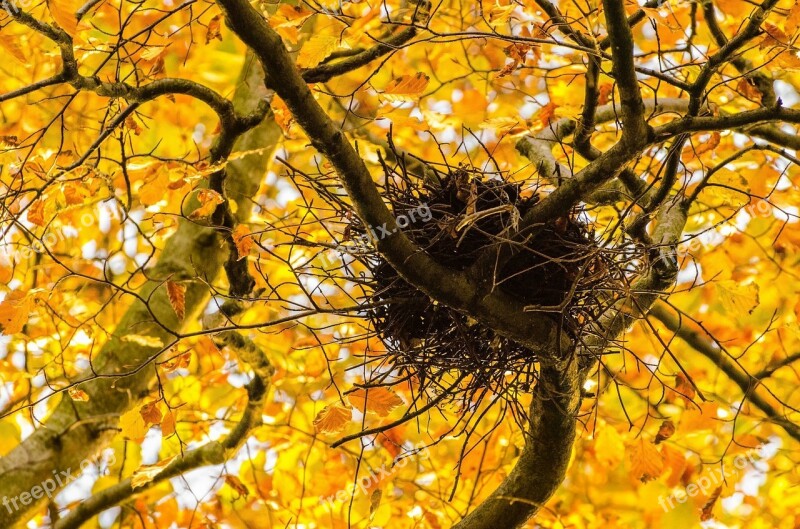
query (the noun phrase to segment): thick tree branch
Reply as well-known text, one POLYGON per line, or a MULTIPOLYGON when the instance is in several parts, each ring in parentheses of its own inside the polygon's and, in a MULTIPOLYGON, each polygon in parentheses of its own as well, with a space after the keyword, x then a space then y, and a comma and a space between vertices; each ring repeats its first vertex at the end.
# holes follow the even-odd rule
POLYGON ((644 114, 644 107, 637 77, 634 59, 634 45, 632 32, 626 17, 624 6, 624 0, 604 0, 605 19, 612 52, 612 68, 620 96, 623 131, 622 141, 638 145, 647 144, 649 133, 644 114))
POLYGON ((557 361, 563 351, 570 350, 568 337, 560 332, 555 322, 548 318, 526 314, 521 309, 521 304, 500 292, 486 293, 478 290, 465 274, 443 267, 417 248, 398 228, 375 185, 365 164, 343 133, 332 121, 316 101, 306 82, 296 68, 280 37, 246 0, 218 0, 229 26, 255 53, 260 60, 266 73, 266 84, 281 97, 316 149, 330 160, 351 200, 358 215, 366 225, 385 227, 390 235, 374 241, 378 250, 402 277, 436 300, 469 314, 506 336, 526 345, 541 355, 543 361, 557 361))

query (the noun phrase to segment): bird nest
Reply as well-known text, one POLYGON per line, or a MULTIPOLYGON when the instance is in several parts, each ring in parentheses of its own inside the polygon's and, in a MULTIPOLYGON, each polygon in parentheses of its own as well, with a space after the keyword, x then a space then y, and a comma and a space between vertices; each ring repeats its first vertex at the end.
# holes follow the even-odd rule
MULTIPOLYGON (((372 291, 367 302, 369 323, 386 347, 385 359, 395 373, 416 380, 422 393, 446 394, 469 405, 481 399, 488 391, 515 402, 517 390, 528 391, 536 378, 537 352, 497 333, 491 328, 458 311, 437 302, 403 279, 381 255, 368 246, 362 252, 354 252, 370 271, 372 291)), ((436 183, 423 185, 402 174, 388 172, 384 191, 395 217, 407 236, 437 262, 454 270, 465 271, 496 245, 510 236, 526 213, 541 200, 537 186, 525 189, 520 184, 496 177, 487 178, 480 171, 466 167, 451 170, 436 183)), ((584 330, 624 291, 626 273, 615 251, 604 249, 579 208, 539 226, 525 243, 515 245, 511 256, 495 273, 496 288, 525 307, 557 322, 566 333, 579 340, 584 330)), ((355 217, 346 230, 353 240, 367 240, 367 228, 355 217)), ((382 235, 372 228, 373 237, 382 235)))

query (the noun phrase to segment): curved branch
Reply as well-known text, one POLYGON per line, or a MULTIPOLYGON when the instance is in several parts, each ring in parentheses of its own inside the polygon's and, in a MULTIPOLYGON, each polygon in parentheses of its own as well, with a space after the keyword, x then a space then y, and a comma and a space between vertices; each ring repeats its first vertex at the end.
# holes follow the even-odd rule
POLYGON ((251 340, 235 331, 231 330, 220 333, 215 341, 222 346, 228 346, 246 363, 251 367, 255 377, 246 385, 248 402, 242 417, 232 431, 221 441, 210 442, 203 446, 189 451, 172 461, 150 481, 145 484, 134 486, 132 478, 128 478, 102 491, 83 501, 73 510, 54 524, 54 529, 77 529, 94 516, 134 495, 145 491, 163 481, 177 476, 190 470, 204 466, 221 464, 233 457, 250 432, 261 423, 261 412, 274 370, 263 351, 251 340))
POLYGON ((386 206, 363 160, 342 132, 331 120, 315 99, 306 82, 296 68, 280 37, 246 0, 218 0, 229 26, 255 53, 264 67, 267 85, 281 97, 316 149, 327 157, 339 176, 359 216, 366 225, 382 226, 390 235, 374 241, 378 250, 402 277, 433 298, 449 306, 467 313, 495 329, 500 333, 537 351, 544 361, 557 361, 564 351, 569 350, 570 341, 553 320, 524 313, 520 303, 498 291, 487 294, 478 290, 466 274, 441 266, 413 244, 401 231, 386 206))

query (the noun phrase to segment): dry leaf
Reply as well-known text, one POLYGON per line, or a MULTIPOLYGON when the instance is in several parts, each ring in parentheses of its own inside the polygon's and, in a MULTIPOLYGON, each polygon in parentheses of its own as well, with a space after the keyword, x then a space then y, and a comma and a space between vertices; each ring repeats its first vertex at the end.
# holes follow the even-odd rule
POLYGON ((762 99, 762 95, 751 79, 746 78, 742 76, 737 83, 736 90, 748 99, 760 103, 762 99))
POLYGON ((248 255, 254 244, 252 237, 250 237, 251 233, 247 227, 242 224, 238 224, 232 233, 232 236, 238 252, 238 259, 240 260, 244 258, 248 255))
POLYGON ((209 44, 211 40, 216 39, 222 42, 221 29, 221 24, 222 18, 221 14, 216 14, 209 22, 207 30, 205 43, 209 44))
POLYGON ((722 490, 722 486, 718 486, 712 493, 702 508, 700 518, 704 522, 713 519, 713 515, 712 510, 720 496, 722 490))
POLYGON ((139 412, 146 424, 160 424, 162 420, 162 413, 158 405, 158 401, 154 401, 144 405, 140 408, 139 412))
POLYGON ((179 321, 184 319, 185 315, 185 299, 186 285, 167 280, 166 285, 167 293, 170 304, 178 317, 179 321))
POLYGON ((655 444, 658 444, 668 439, 675 433, 676 429, 675 424, 670 420, 664 420, 661 425, 654 441, 655 444))

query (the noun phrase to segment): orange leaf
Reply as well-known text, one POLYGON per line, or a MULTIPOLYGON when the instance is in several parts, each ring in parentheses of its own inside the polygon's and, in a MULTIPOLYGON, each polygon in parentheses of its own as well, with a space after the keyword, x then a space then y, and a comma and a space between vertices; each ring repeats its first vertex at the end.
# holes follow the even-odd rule
POLYGON ((32 203, 28 209, 27 213, 27 217, 28 221, 36 225, 41 226, 45 226, 44 214, 45 204, 42 199, 38 199, 32 203))
POLYGON ((800 3, 796 3, 790 10, 788 14, 784 24, 784 28, 787 34, 792 35, 795 33, 800 26, 800 3))
POLYGON ((0 45, 12 56, 19 61, 23 63, 27 63, 22 47, 19 42, 19 38, 14 36, 4 36, 0 41, 0 45))
POLYGON ((176 355, 166 360, 160 364, 165 373, 170 373, 180 368, 184 368, 189 366, 191 356, 189 352, 181 354, 176 355))
POLYGON ((211 40, 216 39, 222 41, 221 30, 221 14, 216 14, 209 22, 206 35, 206 44, 209 44, 211 40))
POLYGON ((543 127, 547 127, 555 116, 555 111, 558 106, 554 103, 550 102, 539 110, 537 116, 543 127))
POLYGON ((254 244, 253 238, 249 236, 251 233, 247 227, 239 223, 233 231, 232 236, 238 252, 238 259, 240 260, 244 258, 248 255, 254 244))
POLYGON ((427 86, 430 80, 428 76, 421 72, 414 75, 405 75, 394 80, 387 86, 382 95, 383 98, 388 101, 412 101, 418 99, 421 94, 427 86))
POLYGON ((675 487, 680 481, 686 469, 687 462, 685 457, 681 451, 666 444, 661 446, 661 453, 663 457, 665 465, 665 470, 669 470, 669 474, 667 477, 665 482, 668 487, 675 487))
MULTIPOLYGON (((710 136, 709 140, 706 141, 694 149, 694 154, 697 155, 710 151, 712 151, 720 144, 721 136, 719 132, 713 132, 710 136)), ((759 101, 760 99, 760 92, 759 94, 759 101)))
POLYGON ((661 425, 655 439, 654 443, 658 444, 668 439, 675 433, 676 429, 675 424, 670 420, 665 420, 661 425))
POLYGON ((216 191, 208 189, 202 189, 197 193, 197 198, 200 204, 198 208, 190 214, 190 218, 195 219, 208 217, 213 214, 217 206, 218 205, 224 202, 224 198, 216 191))
POLYGON ((241 481, 238 477, 228 474, 224 476, 225 483, 235 490, 239 495, 241 497, 247 497, 249 494, 249 490, 241 481))
POLYGON ((611 96, 613 92, 613 85, 609 83, 605 83, 600 85, 598 93, 598 104, 603 105, 609 102, 611 96))
POLYGON ((629 449, 631 464, 631 476, 636 479, 645 482, 658 478, 664 472, 664 459, 662 455, 654 445, 643 438, 633 442, 629 449))
POLYGON ((183 320, 185 313, 185 298, 186 286, 182 284, 171 281, 167 281, 166 283, 168 299, 179 320, 183 320))
POLYGON ((162 420, 162 413, 158 406, 158 402, 154 401, 144 405, 140 408, 139 412, 141 416, 144 420, 146 424, 160 424, 162 420))
POLYGON ((767 35, 761 42, 758 49, 763 49, 770 46, 777 45, 781 45, 786 46, 790 40, 786 33, 778 27, 768 22, 764 22, 763 28, 767 35))
POLYGON ((78 21, 76 16, 76 12, 80 6, 75 2, 71 0, 48 0, 47 3, 49 11, 59 27, 60 27, 69 35, 74 38, 78 30, 78 21))
POLYGON ((337 433, 343 430, 346 425, 352 418, 352 410, 337 404, 334 404, 326 407, 318 413, 314 421, 314 425, 317 431, 324 433, 337 433))
POLYGON ((693 385, 689 381, 682 373, 678 373, 675 378, 675 390, 681 398, 685 401, 687 405, 692 403, 696 394, 693 385))
POLYGON ((168 437, 175 433, 175 417, 172 411, 168 411, 164 416, 161 422, 161 427, 162 437, 168 437))
POLYGON ((721 494, 722 486, 718 486, 712 493, 707 501, 702 508, 700 517, 701 521, 709 521, 714 517, 712 512, 713 508, 721 494))
POLYGON ((748 99, 758 102, 761 102, 762 94, 750 79, 742 77, 738 81, 736 89, 737 91, 748 99))
POLYGON ((375 387, 377 388, 359 389, 349 394, 348 397, 349 402, 363 413, 370 412, 376 413, 380 416, 385 417, 395 408, 403 404, 402 399, 396 394, 390 390, 384 387, 375 387))

